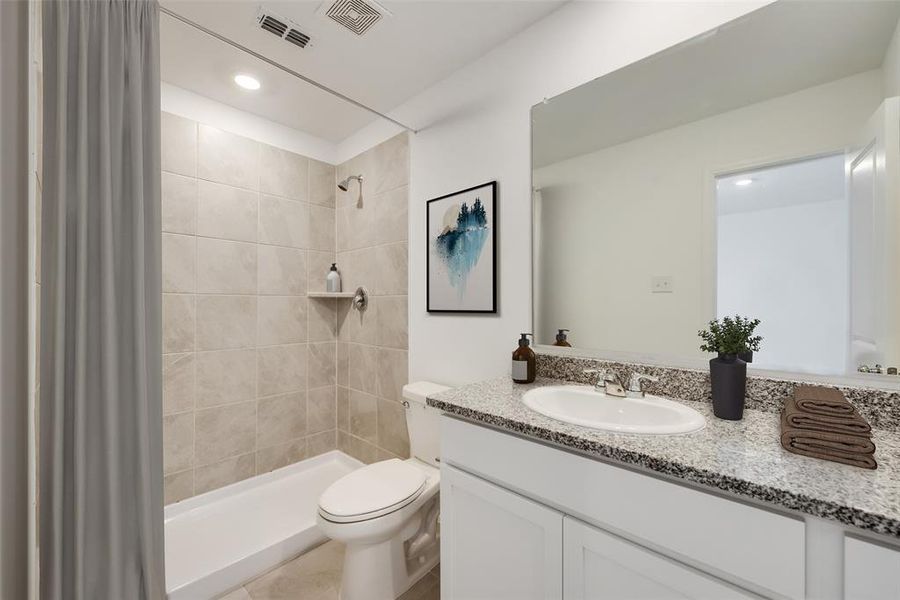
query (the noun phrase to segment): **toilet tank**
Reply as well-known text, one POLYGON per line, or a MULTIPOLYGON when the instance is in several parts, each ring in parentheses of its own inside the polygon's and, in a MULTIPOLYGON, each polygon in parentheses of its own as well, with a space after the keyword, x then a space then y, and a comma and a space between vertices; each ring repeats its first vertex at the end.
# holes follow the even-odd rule
POLYGON ((440 411, 426 405, 426 397, 452 388, 431 382, 421 381, 407 384, 403 388, 403 394, 407 425, 410 442, 410 452, 412 456, 422 461, 437 467, 440 454, 439 421, 440 411))

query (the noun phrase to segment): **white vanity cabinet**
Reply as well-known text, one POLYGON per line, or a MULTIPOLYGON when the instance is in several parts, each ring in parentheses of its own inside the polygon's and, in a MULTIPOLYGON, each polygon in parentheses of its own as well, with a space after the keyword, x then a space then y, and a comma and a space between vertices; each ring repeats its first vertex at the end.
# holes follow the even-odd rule
POLYGON ((444 467, 441 472, 442 592, 445 598, 513 600, 558 600, 562 598, 563 580, 563 514, 452 467, 444 467))
POLYGON ((654 552, 570 517, 566 517, 563 538, 564 576, 564 599, 569 600, 604 600, 693 599, 722 600, 759 598, 746 592, 654 552))
POLYGON ((849 536, 844 537, 844 600, 900 600, 900 550, 849 536))

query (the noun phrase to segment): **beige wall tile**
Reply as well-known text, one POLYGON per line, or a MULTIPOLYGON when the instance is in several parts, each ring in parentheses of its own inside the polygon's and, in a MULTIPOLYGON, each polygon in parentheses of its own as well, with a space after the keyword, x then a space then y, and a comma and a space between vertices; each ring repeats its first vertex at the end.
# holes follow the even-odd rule
POLYGON ((259 294, 268 295, 286 295, 305 296, 307 288, 306 251, 272 246, 259 246, 259 294))
POLYGON ((279 468, 284 467, 307 458, 307 442, 305 438, 286 443, 264 448, 257 451, 256 456, 257 474, 263 474, 279 468))
POLYGON ((208 465, 223 459, 254 451, 256 439, 256 421, 257 401, 253 401, 199 410, 195 417, 195 460, 198 465, 208 465))
POLYGON ((408 184, 409 180, 409 150, 408 137, 407 133, 402 133, 379 145, 374 148, 374 172, 373 191, 377 194, 408 184))
POLYGON ((338 302, 328 299, 320 299, 310 298, 308 304, 308 338, 310 342, 334 341, 337 336, 337 308, 338 302))
POLYGON ((309 201, 312 203, 333 208, 335 204, 335 192, 336 188, 335 167, 329 164, 312 159, 309 159, 309 201))
POLYGON ((197 379, 196 404, 198 408, 215 406, 254 399, 256 395, 256 349, 248 350, 232 350, 208 352, 201 352, 196 355, 197 367, 197 379))
POLYGON ((214 239, 200 238, 196 241, 198 245, 198 292, 203 293, 244 294, 255 294, 257 290, 257 246, 252 244, 214 239))
POLYGON ((257 238, 257 230, 259 194, 254 191, 208 181, 200 180, 198 184, 198 203, 197 234, 203 236, 238 241, 256 242, 257 238))
POLYGON ((350 390, 345 387, 341 386, 336 388, 337 399, 336 403, 337 421, 337 428, 340 430, 350 432, 350 419, 349 398, 350 390))
POLYGON ((291 296, 258 296, 258 343, 261 346, 307 342, 308 302, 305 297, 291 296))
POLYGON ((366 464, 370 464, 379 460, 379 454, 376 446, 352 435, 344 432, 338 431, 338 449, 366 464))
POLYGON ((319 433, 323 431, 334 429, 336 426, 336 403, 335 405, 336 392, 334 386, 309 389, 307 400, 307 430, 309 434, 319 433))
POLYGON ((340 342, 337 343, 336 378, 337 385, 345 387, 349 385, 349 361, 350 343, 340 342))
POLYGON ((404 241, 408 240, 408 204, 409 200, 408 187, 404 185, 393 190, 380 194, 375 198, 376 228, 375 243, 379 244, 404 241))
POLYGON ((193 236, 163 233, 161 246, 162 262, 162 292, 191 293, 196 292, 196 238, 193 236))
POLYGON ((306 371, 307 349, 305 344, 295 344, 291 345, 266 347, 257 349, 257 390, 260 397, 286 393, 306 389, 306 371))
POLYGON ((300 155, 264 144, 260 144, 260 190, 266 193, 296 200, 304 201, 308 200, 309 180, 309 159, 300 155))
POLYGON ((377 437, 377 397, 351 389, 349 392, 349 421, 350 425, 349 432, 355 436, 375 444, 377 437))
POLYGON ((310 388, 335 385, 336 381, 336 344, 333 342, 326 342, 322 343, 308 344, 308 360, 307 364, 308 384, 310 388))
POLYGON ((193 480, 193 468, 182 472, 166 475, 164 479, 164 502, 166 505, 181 501, 194 495, 193 480))
POLYGON ((406 296, 387 296, 378 298, 378 326, 377 345, 404 349, 408 346, 407 324, 408 320, 406 296))
POLYGON ((162 303, 162 319, 163 323, 162 344, 164 353, 188 352, 194 350, 195 308, 195 299, 193 295, 171 294, 163 294, 162 303))
POLYGON ((217 350, 255 347, 257 336, 257 296, 199 295, 197 299, 197 321, 196 342, 198 350, 217 350))
POLYGON ((163 355, 163 414, 169 414, 191 410, 194 408, 196 384, 196 362, 194 353, 163 355))
POLYGON ((337 265, 341 272, 344 289, 350 291, 362 286, 372 291, 376 283, 376 272, 377 266, 375 253, 373 247, 364 249, 337 253, 337 265))
POLYGON ((377 384, 376 380, 377 374, 376 348, 357 344, 348 344, 348 387, 371 394, 375 394, 377 390, 377 384))
POLYGON ((280 444, 303 437, 307 434, 307 405, 305 392, 295 392, 289 394, 259 399, 258 403, 257 428, 257 447, 266 447, 280 444))
POLYGON ((280 245, 296 248, 308 248, 310 237, 310 209, 307 203, 264 194, 260 195, 259 211, 258 236, 261 243, 280 245))
POLYGON ((405 409, 398 401, 379 398, 377 402, 377 446, 404 458, 408 457, 410 452, 405 409))
POLYGON ((194 473, 195 487, 195 494, 201 494, 252 477, 255 473, 255 453, 227 459, 197 468, 194 473))
MULTIPOLYGON (((326 289, 326 278, 330 268, 331 264, 335 262, 335 254, 331 252, 308 251, 308 287, 310 292, 324 292, 326 289)), ((349 290, 345 285, 343 290, 349 290)), ((339 271, 342 266, 338 265, 339 271)))
POLYGON ((331 430, 311 435, 307 437, 307 448, 308 456, 311 457, 319 455, 337 448, 336 430, 331 430))
POLYGON ((193 177, 197 175, 198 135, 198 127, 196 122, 170 113, 163 112, 161 116, 161 162, 162 170, 193 177))
POLYGON ((198 169, 198 178, 253 190, 259 190, 260 144, 253 140, 201 124, 199 128, 198 169))
POLYGON ((377 281, 374 287, 374 293, 378 295, 407 295, 407 285, 408 260, 407 243, 399 243, 379 246, 375 249, 377 281))
POLYGON ((335 210, 331 208, 310 205, 309 210, 309 229, 310 233, 308 241, 308 247, 312 249, 323 251, 333 251, 335 248, 335 210))
POLYGON ((196 179, 166 172, 162 172, 161 185, 161 219, 162 231, 166 232, 188 234, 195 234, 197 223, 198 189, 198 183, 196 179))
POLYGON ((408 383, 408 358, 407 351, 380 347, 377 351, 377 393, 381 397, 399 402, 403 401, 402 392, 403 386, 408 383))
POLYGON ((362 206, 353 205, 336 209, 335 215, 336 227, 336 250, 339 252, 370 247, 375 244, 376 232, 375 213, 376 212, 374 197, 367 202, 364 202, 362 206))
POLYGON ((192 467, 194 460, 194 416, 192 412, 187 412, 163 417, 163 442, 164 446, 163 465, 165 474, 181 471, 192 467))

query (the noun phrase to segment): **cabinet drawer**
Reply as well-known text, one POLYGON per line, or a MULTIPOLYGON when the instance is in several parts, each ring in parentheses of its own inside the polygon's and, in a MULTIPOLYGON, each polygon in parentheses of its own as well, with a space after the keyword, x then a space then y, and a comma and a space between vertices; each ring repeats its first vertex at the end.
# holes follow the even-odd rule
POLYGON ((803 598, 805 587, 805 526, 803 521, 751 506, 514 436, 445 416, 441 427, 443 460, 583 520, 718 576, 760 593, 789 598, 803 598))

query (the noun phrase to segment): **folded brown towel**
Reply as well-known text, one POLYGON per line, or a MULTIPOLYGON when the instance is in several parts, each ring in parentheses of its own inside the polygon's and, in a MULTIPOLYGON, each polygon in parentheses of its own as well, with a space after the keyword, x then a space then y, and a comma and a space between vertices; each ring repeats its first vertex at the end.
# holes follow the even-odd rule
POLYGON ((845 399, 843 394, 837 389, 819 386, 800 385, 794 388, 794 398, 801 410, 814 414, 829 416, 851 416, 856 414, 856 409, 845 399))
POLYGON ((786 413, 782 413, 781 428, 781 443, 785 450, 802 455, 870 469, 878 468, 874 458, 875 446, 869 437, 818 431, 814 431, 792 428, 788 423, 786 413))
POLYGON ((847 416, 835 416, 812 413, 801 410, 795 398, 785 399, 784 414, 790 428, 858 435, 868 435, 871 431, 871 425, 856 411, 847 416))

